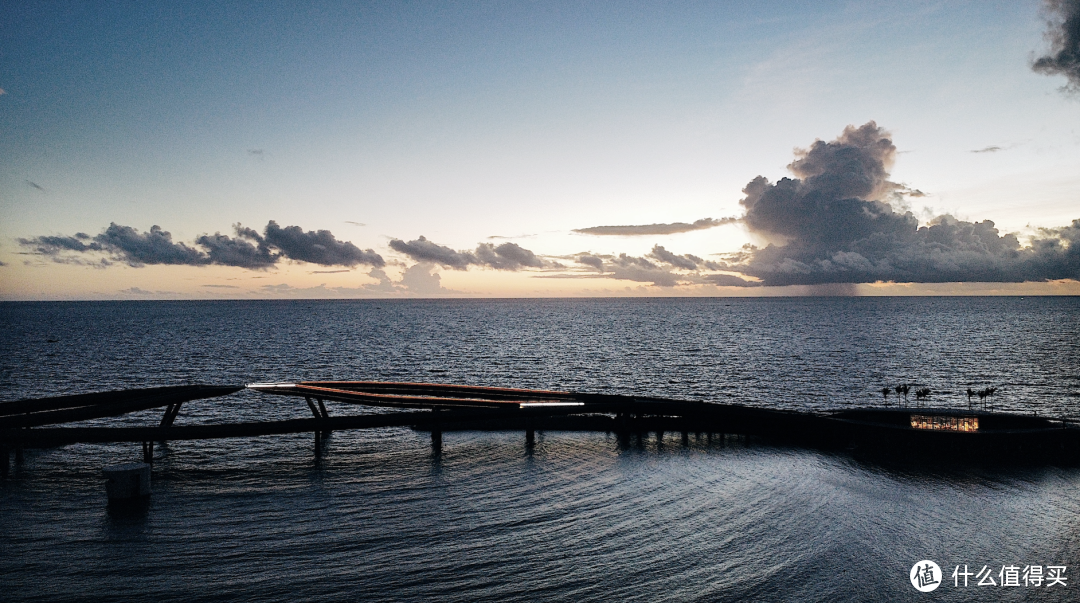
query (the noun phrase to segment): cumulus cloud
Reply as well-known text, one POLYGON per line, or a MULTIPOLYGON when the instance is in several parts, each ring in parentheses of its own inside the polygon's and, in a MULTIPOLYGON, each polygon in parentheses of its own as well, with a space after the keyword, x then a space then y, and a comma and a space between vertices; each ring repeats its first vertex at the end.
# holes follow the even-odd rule
POLYGON ((140 267, 147 264, 184 265, 204 265, 210 262, 206 254, 183 243, 173 243, 171 234, 154 224, 149 231, 140 233, 134 228, 111 223, 105 231, 93 239, 103 248, 113 252, 132 267, 140 267))
POLYGON ((943 214, 922 227, 910 211, 898 211, 889 203, 903 187, 887 179, 897 151, 888 133, 873 122, 858 127, 850 126, 833 142, 816 141, 809 149, 798 151, 795 161, 788 166, 796 178, 784 178, 774 183, 759 175, 744 188, 745 225, 751 230, 783 239, 783 244, 771 244, 762 249, 751 248, 716 267, 756 277, 767 285, 804 285, 885 281, 910 282, 957 282, 961 281, 1014 282, 1080 278, 1080 221, 1059 229, 1045 229, 1024 248, 1014 234, 1000 234, 992 221, 968 222, 943 214))
POLYGON ((699 269, 720 269, 720 263, 705 260, 691 254, 676 254, 659 245, 655 245, 650 253, 643 257, 632 256, 622 253, 617 256, 604 256, 587 253, 576 255, 577 263, 595 270, 599 273, 589 276, 593 278, 609 278, 650 283, 656 286, 671 287, 681 284, 696 284, 709 282, 708 277, 700 274, 699 269), (678 272, 675 270, 692 271, 692 273, 678 272))
POLYGON ((379 268, 374 268, 367 274, 372 278, 378 279, 379 283, 363 285, 363 288, 369 291, 381 293, 396 293, 401 290, 390 278, 385 271, 379 268))
MULTIPOLYGON (((281 227, 274 221, 270 221, 262 235, 253 229, 236 224, 233 237, 219 233, 198 236, 193 247, 181 242, 173 242, 171 234, 156 225, 146 232, 113 223, 100 234, 92 238, 82 232, 72 236, 42 236, 19 240, 20 245, 30 249, 33 254, 45 256, 62 263, 86 263, 82 256, 86 254, 106 254, 109 258, 136 267, 148 265, 221 265, 255 269, 269 268, 284 258, 326 266, 342 266, 351 267, 362 264, 378 267, 385 265, 383 258, 371 249, 361 250, 350 242, 338 241, 329 230, 304 231, 298 226, 281 227)), ((101 258, 108 265, 108 258, 101 258)))
POLYGON ((410 293, 417 295, 440 295, 454 292, 445 288, 441 284, 441 277, 435 269, 434 265, 429 263, 418 263, 406 269, 402 274, 400 284, 410 293))
POLYGON ((1045 6, 1050 18, 1045 36, 1050 43, 1050 53, 1034 60, 1032 70, 1048 75, 1064 75, 1067 79, 1066 90, 1080 93, 1080 0, 1046 0, 1045 6))
POLYGON ((236 224, 234 226, 235 238, 217 233, 210 235, 202 235, 196 239, 196 243, 206 249, 210 263, 254 269, 265 268, 273 265, 279 260, 279 254, 272 253, 261 236, 252 229, 236 224))
POLYGON ((681 222, 661 224, 610 226, 598 226, 579 229, 574 229, 573 232, 584 234, 604 236, 639 236, 675 234, 712 228, 726 224, 738 222, 738 218, 730 217, 719 219, 708 218, 697 220, 692 223, 685 223, 681 222))
POLYGON ((525 268, 539 268, 560 267, 556 263, 543 260, 531 251, 509 242, 496 245, 489 243, 480 243, 474 251, 463 250, 459 251, 428 241, 423 235, 416 240, 407 242, 397 239, 391 240, 389 244, 391 248, 418 262, 433 264, 456 270, 465 270, 472 265, 501 270, 516 271, 525 268))
POLYGON ((591 267, 602 273, 604 269, 603 259, 597 256, 590 254, 581 254, 575 259, 579 263, 591 267))
POLYGON ((298 226, 280 227, 275 221, 270 220, 264 232, 266 244, 277 249, 289 259, 327 266, 352 266, 362 264, 380 267, 384 265, 384 259, 372 250, 361 250, 350 242, 338 241, 329 230, 305 231, 298 226))
POLYGON ((498 270, 518 270, 525 267, 542 268, 546 264, 531 251, 523 248, 513 242, 508 242, 496 246, 490 243, 482 243, 478 245, 475 254, 479 263, 498 270))
POLYGON ((423 235, 416 240, 408 242, 397 239, 391 240, 389 244, 391 248, 417 261, 441 265, 448 268, 459 270, 466 270, 470 264, 478 263, 476 257, 468 252, 459 252, 452 249, 427 240, 423 235))
POLYGON ((712 270, 716 270, 721 269, 721 265, 716 262, 705 260, 697 256, 690 254, 677 255, 671 252, 659 245, 655 245, 649 255, 651 257, 657 260, 668 264, 674 267, 689 270, 697 270, 702 268, 712 270))

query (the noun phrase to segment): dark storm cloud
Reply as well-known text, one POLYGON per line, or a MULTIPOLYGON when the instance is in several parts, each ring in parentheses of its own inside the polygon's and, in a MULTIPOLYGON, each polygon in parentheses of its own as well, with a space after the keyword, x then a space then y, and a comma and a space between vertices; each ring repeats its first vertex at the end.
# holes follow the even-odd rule
POLYGON ((445 246, 439 245, 421 236, 416 240, 408 242, 396 239, 389 243, 390 247, 416 261, 437 264, 450 269, 465 270, 471 265, 486 267, 498 270, 516 271, 525 268, 539 268, 560 267, 555 263, 542 260, 533 252, 510 242, 497 245, 486 243, 479 244, 475 251, 457 251, 445 246))
MULTIPOLYGON (((51 257, 55 261, 63 263, 85 263, 80 254, 105 253, 113 260, 124 262, 134 267, 149 265, 221 265, 255 269, 267 268, 274 265, 282 258, 328 266, 354 267, 359 263, 381 268, 386 262, 371 249, 361 250, 349 242, 339 241, 327 230, 304 232, 299 226, 282 227, 270 220, 262 236, 255 229, 234 225, 235 238, 219 233, 197 237, 194 247, 173 240, 170 233, 155 225, 149 231, 141 232, 131 227, 113 223, 100 234, 92 238, 82 232, 72 236, 42 236, 19 240, 20 245, 31 249, 33 254, 51 257)), ((102 258, 101 262, 108 266, 108 259, 102 258)))
POLYGON ((1050 43, 1050 53, 1035 60, 1031 67, 1036 71, 1048 75, 1064 75, 1067 79, 1066 89, 1075 92, 1080 91, 1080 0, 1046 0, 1045 6, 1051 17, 1045 36, 1050 43))
POLYGON ((382 257, 371 249, 361 250, 350 242, 340 241, 328 230, 304 231, 298 226, 281 227, 271 219, 264 232, 266 245, 278 249, 286 258, 326 266, 353 266, 360 264, 382 267, 385 263, 382 257))
POLYGON ((681 233, 712 228, 726 224, 737 222, 738 218, 724 218, 717 220, 710 218, 704 218, 691 223, 682 223, 682 222, 662 224, 611 226, 600 226, 576 229, 572 232, 583 234, 607 236, 631 236, 664 235, 681 233))
POLYGON ((717 267, 760 278, 767 285, 803 285, 884 281, 909 282, 1021 282, 1080 277, 1080 221, 1061 229, 1045 229, 1024 248, 1014 234, 1000 234, 992 221, 968 222, 944 214, 921 228, 912 212, 897 212, 887 201, 905 189, 888 180, 888 172, 897 152, 887 132, 870 122, 860 127, 849 126, 834 142, 816 141, 808 150, 800 151, 789 169, 797 176, 772 183, 759 175, 744 188, 745 223, 753 231, 782 238, 785 243, 750 249, 732 263, 717 263, 717 267))

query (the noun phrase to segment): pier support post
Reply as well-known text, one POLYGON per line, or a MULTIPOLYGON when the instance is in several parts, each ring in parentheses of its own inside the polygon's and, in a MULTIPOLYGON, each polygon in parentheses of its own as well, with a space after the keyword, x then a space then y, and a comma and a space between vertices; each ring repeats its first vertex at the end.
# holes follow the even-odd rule
POLYGON ((159 426, 164 428, 172 426, 180 410, 182 402, 178 402, 167 406, 159 426))
POLYGON ((688 432, 684 430, 683 432, 682 430, 682 444, 684 448, 689 447, 689 436, 688 432))
POLYGON ((148 464, 152 464, 153 460, 153 453, 154 441, 143 441, 142 444, 144 462, 148 464))
MULTIPOLYGON (((321 416, 324 419, 328 419, 329 415, 324 403, 321 398, 316 398, 316 399, 321 416)), ((324 430, 323 433, 323 439, 327 438, 331 432, 330 430, 324 430)))
POLYGON ((9 451, 7 448, 0 448, 0 478, 6 478, 8 475, 10 470, 9 465, 9 458, 10 460, 9 451))
POLYGON ((322 431, 314 431, 314 454, 316 459, 320 459, 323 454, 323 449, 322 431))
POLYGON ((526 447, 530 450, 534 447, 535 443, 535 430, 530 427, 526 431, 526 447))
POLYGON ((432 452, 435 457, 441 455, 442 443, 442 438, 441 423, 438 418, 439 416, 440 410, 433 408, 430 412, 432 413, 434 420, 431 425, 431 432, 432 452))

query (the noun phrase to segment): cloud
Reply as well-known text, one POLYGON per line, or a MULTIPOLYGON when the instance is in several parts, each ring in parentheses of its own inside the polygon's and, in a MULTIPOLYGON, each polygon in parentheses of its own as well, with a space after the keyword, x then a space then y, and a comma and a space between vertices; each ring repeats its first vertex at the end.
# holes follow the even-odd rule
POLYGON ((29 180, 25 180, 25 183, 29 186, 39 191, 44 193, 46 192, 44 188, 38 184, 34 182, 29 180))
POLYGON ((1050 53, 1035 60, 1031 66, 1034 71, 1048 75, 1064 75, 1067 79, 1065 90, 1073 92, 1080 92, 1080 0, 1045 0, 1045 7, 1050 17, 1045 35, 1050 44, 1050 53))
POLYGON ((361 227, 366 226, 366 224, 355 221, 346 220, 345 223, 361 227))
POLYGON ((394 281, 381 269, 372 269, 367 276, 377 279, 378 283, 362 285, 361 289, 366 293, 389 294, 402 294, 414 296, 424 296, 454 294, 461 292, 448 289, 441 285, 441 276, 437 273, 435 264, 422 262, 413 265, 402 272, 400 281, 394 281))
MULTIPOLYGON (((19 240, 20 245, 30 248, 33 254, 51 257, 54 261, 64 263, 87 263, 79 254, 103 253, 114 260, 136 267, 147 265, 221 265, 255 269, 264 269, 273 266, 283 258, 326 266, 340 266, 351 267, 362 264, 378 267, 385 265, 383 258, 371 249, 361 250, 350 242, 338 241, 329 230, 304 231, 298 226, 281 227, 271 219, 262 235, 253 229, 238 224, 234 225, 235 238, 219 233, 197 236, 194 248, 181 242, 174 243, 170 233, 156 225, 146 232, 113 223, 100 234, 92 238, 82 232, 72 236, 42 236, 19 240)), ((108 266, 108 259, 101 259, 108 266)))
POLYGON ((455 292, 441 286, 441 277, 435 270, 433 265, 429 263, 419 263, 410 267, 403 272, 400 283, 409 292, 416 295, 441 295, 455 292))
POLYGON ((277 248, 286 258, 327 266, 351 266, 362 264, 380 267, 385 264, 383 258, 372 250, 361 250, 350 242, 338 241, 329 230, 306 231, 297 226, 281 227, 271 219, 265 229, 265 242, 270 246, 277 248))
POLYGON ((604 271, 603 258, 589 254, 582 254, 576 258, 576 261, 581 264, 592 267, 602 273, 604 271))
POLYGON ((482 243, 478 245, 475 254, 479 263, 497 270, 519 270, 526 267, 541 268, 545 266, 545 262, 536 256, 532 251, 525 249, 514 243, 508 242, 496 246, 490 243, 482 243))
POLYGON ((999 146, 989 146, 984 148, 970 151, 972 153, 992 153, 997 152, 1003 150, 1003 148, 999 146))
POLYGON ((258 269, 270 267, 278 261, 280 254, 272 253, 261 236, 252 229, 234 224, 235 239, 219 233, 212 235, 202 235, 196 239, 196 243, 206 249, 211 263, 221 265, 241 267, 251 269, 258 269))
POLYGON ((120 290, 120 293, 123 293, 133 295, 175 295, 175 292, 169 291, 148 291, 134 286, 126 289, 120 290))
POLYGON ((648 256, 657 260, 668 264, 674 267, 689 270, 697 270, 700 268, 704 268, 712 270, 717 270, 721 268, 720 264, 690 254, 678 255, 670 252, 660 245, 655 245, 648 256))
POLYGON ((752 281, 730 274, 710 274, 702 277, 703 281, 718 286, 754 287, 761 286, 761 282, 752 281))
MULTIPOLYGON (((644 262, 629 261, 624 263, 616 262, 610 278, 650 283, 656 286, 665 287, 675 287, 678 283, 678 276, 663 268, 644 262)), ((625 258, 632 260, 641 260, 641 258, 625 258)))
POLYGON ((373 268, 367 275, 380 281, 376 284, 371 284, 363 285, 364 289, 374 292, 389 293, 396 293, 402 291, 389 277, 384 270, 377 268, 373 268))
POLYGON ((871 121, 860 127, 848 126, 834 142, 817 141, 808 149, 799 151, 789 168, 797 178, 783 178, 773 184, 759 175, 744 188, 745 223, 751 231, 782 239, 784 244, 771 244, 763 249, 750 248, 716 267, 759 278, 766 285, 805 285, 885 281, 908 282, 1017 282, 1080 278, 1080 220, 1060 229, 1044 229, 1024 248, 1013 234, 1000 234, 992 221, 966 222, 945 214, 934 218, 924 227, 910 211, 896 212, 890 203, 904 187, 887 179, 897 151, 888 133, 871 121))
MULTIPOLYGON (((693 282, 693 279, 685 275, 672 272, 671 268, 660 265, 645 257, 632 256, 622 253, 617 256, 603 256, 586 253, 576 256, 577 263, 595 270, 599 273, 586 275, 579 274, 558 276, 564 278, 606 278, 651 283, 657 286, 666 287, 672 287, 684 282, 693 282)), ((664 253, 663 247, 655 246, 654 251, 658 248, 664 253)), ((661 259, 662 263, 669 263, 661 259)))
POLYGON ((210 261, 205 253, 181 243, 173 243, 170 233, 155 225, 148 231, 140 233, 133 228, 112 223, 103 233, 93 239, 103 247, 115 253, 123 261, 134 267, 140 267, 147 264, 182 265, 209 265, 210 261))
POLYGON ((663 224, 611 226, 600 226, 577 229, 571 231, 582 234, 604 236, 632 236, 665 235, 681 233, 712 228, 723 225, 738 222, 738 218, 730 217, 717 220, 710 218, 701 219, 691 223, 684 223, 680 222, 663 224))
MULTIPOLYGON (((712 276, 699 273, 701 269, 716 270, 725 268, 722 263, 710 261, 691 254, 676 254, 659 245, 655 245, 650 253, 643 257, 632 256, 622 253, 617 256, 586 253, 579 254, 574 258, 578 264, 594 269, 598 274, 577 274, 557 276, 553 278, 606 278, 651 283, 656 286, 673 287, 682 284, 710 284, 712 276)), ((739 284, 745 285, 750 282, 739 278, 739 284)))
POLYGON ((255 157, 261 160, 264 158, 265 154, 263 149, 247 149, 247 154, 250 156, 255 157))
POLYGON ((214 288, 219 288, 238 289, 239 287, 233 285, 211 284, 204 284, 203 287, 214 288))
POLYGON ((538 268, 561 267, 559 264, 541 259, 531 251, 509 242, 496 245, 489 243, 480 243, 474 251, 463 250, 459 251, 428 241, 423 235, 416 240, 408 242, 397 239, 391 240, 389 244, 392 249, 409 257, 417 262, 435 264, 454 270, 464 270, 473 265, 499 270, 516 271, 525 268, 538 268))
POLYGON ((397 239, 391 240, 389 244, 391 248, 417 261, 441 265, 445 267, 457 270, 466 270, 470 264, 478 263, 476 257, 468 252, 458 252, 448 247, 442 246, 427 240, 423 235, 416 240, 407 242, 397 239))

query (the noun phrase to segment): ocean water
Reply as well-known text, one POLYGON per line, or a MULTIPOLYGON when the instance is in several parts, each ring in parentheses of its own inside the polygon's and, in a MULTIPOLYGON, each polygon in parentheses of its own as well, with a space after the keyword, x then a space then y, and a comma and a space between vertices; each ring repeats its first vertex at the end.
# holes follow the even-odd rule
MULTIPOLYGON (((828 452, 775 446, 729 434, 647 435, 622 445, 612 433, 541 432, 530 451, 521 432, 448 432, 437 455, 427 435, 402 428, 333 433, 323 459, 315 460, 310 436, 167 443, 156 450, 153 496, 138 506, 107 506, 100 469, 141 458, 137 445, 83 445, 29 452, 0 485, 0 600, 158 600, 615 601, 1080 600, 1080 468, 864 458, 857 450, 828 452), (997 583, 1002 566, 1066 566, 1067 586, 1017 587, 952 585, 956 565, 976 573, 986 565, 997 583), (913 563, 933 559, 945 570, 945 584, 929 595, 916 592, 907 579, 913 563)), ((1001 411, 1080 418, 1080 298, 792 298, 788 299, 701 299, 0 303, 0 400, 158 385, 352 379, 442 382, 648 395, 784 408, 819 409, 881 404, 881 387, 904 382, 932 388, 936 406, 967 406, 966 388, 999 387, 992 404, 1001 411)), ((303 400, 247 393, 184 404, 177 424, 310 416, 303 400)), ((99 423, 153 425, 161 411, 150 411, 99 423)), ((331 402, 330 414, 368 412, 331 402)))

